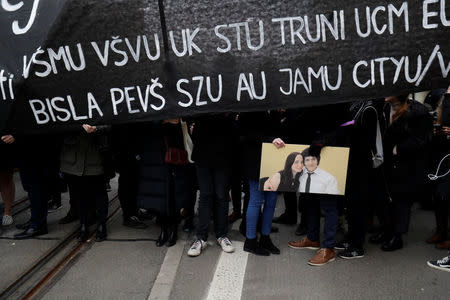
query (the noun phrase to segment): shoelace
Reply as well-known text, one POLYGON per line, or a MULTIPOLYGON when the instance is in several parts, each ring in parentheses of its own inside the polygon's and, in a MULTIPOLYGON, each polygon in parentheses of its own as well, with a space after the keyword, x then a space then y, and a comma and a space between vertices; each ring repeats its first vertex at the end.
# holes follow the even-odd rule
POLYGON ((224 242, 226 246, 231 246, 232 245, 231 241, 227 238, 222 238, 221 242, 222 240, 223 244, 224 242))
POLYGON ((447 257, 445 257, 442 259, 437 261, 438 264, 446 264, 448 263, 450 259, 448 255, 447 257))
POLYGON ((326 254, 326 250, 324 249, 320 249, 319 251, 321 255, 322 253, 322 258, 325 258, 326 254))
POLYGON ((200 246, 201 248, 201 241, 199 240, 197 240, 192 244, 191 249, 198 248, 200 246))

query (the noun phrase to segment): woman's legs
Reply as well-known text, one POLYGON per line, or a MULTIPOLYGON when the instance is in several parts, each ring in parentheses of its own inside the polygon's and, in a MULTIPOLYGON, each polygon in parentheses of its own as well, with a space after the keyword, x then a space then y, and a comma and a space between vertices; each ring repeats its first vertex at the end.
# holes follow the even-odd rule
POLYGON ((273 217, 277 200, 277 192, 264 192, 263 196, 265 201, 264 204, 263 212, 262 217, 262 223, 261 234, 264 235, 269 235, 271 231, 273 217))
POLYGON ((4 204, 4 210, 3 215, 6 215, 11 216, 11 210, 15 197, 15 186, 13 178, 13 170, 9 170, 11 171, 0 172, 0 190, 1 194, 4 204))
POLYGON ((259 242, 259 246, 264 249, 268 251, 272 254, 280 254, 280 250, 272 242, 269 235, 270 235, 272 225, 272 221, 274 213, 277 200, 277 192, 264 192, 264 207, 262 215, 262 221, 261 236, 259 242))
MULTIPOLYGON (((255 180, 249 180, 249 184, 250 198, 246 216, 246 235, 247 239, 256 239, 257 227, 258 220, 260 212, 264 199, 264 191, 260 191, 258 188, 259 186, 259 182, 255 180)), ((270 221, 269 232, 270 233, 271 222, 270 221)), ((273 212, 272 215, 273 217, 273 212)))

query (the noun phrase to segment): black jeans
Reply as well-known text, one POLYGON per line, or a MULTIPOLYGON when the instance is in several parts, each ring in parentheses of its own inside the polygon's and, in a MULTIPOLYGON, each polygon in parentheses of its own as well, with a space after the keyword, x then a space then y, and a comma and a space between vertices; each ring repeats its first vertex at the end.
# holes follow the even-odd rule
POLYGON ((369 220, 369 209, 372 195, 374 195, 376 190, 373 186, 377 183, 375 181, 371 181, 373 173, 373 170, 355 169, 353 173, 348 177, 346 193, 347 207, 347 212, 349 243, 354 247, 362 249, 365 241, 365 237, 369 220))
POLYGON ((369 212, 369 196, 367 190, 359 189, 348 193, 347 198, 347 214, 348 218, 349 238, 349 242, 352 246, 360 249, 363 248, 366 233, 368 224, 369 212))
POLYGON ((128 164, 122 164, 118 170, 119 174, 118 183, 118 195, 123 215, 123 220, 128 219, 133 216, 137 216, 137 201, 138 175, 138 167, 135 161, 127 160, 128 164))
POLYGON ((228 232, 228 210, 229 206, 228 197, 227 198, 230 178, 230 169, 226 167, 207 167, 196 165, 197 170, 197 174, 200 190, 200 196, 198 210, 199 221, 197 227, 197 238, 206 241, 208 238, 208 229, 211 217, 211 212, 214 208, 214 223, 216 238, 218 238, 226 236, 228 232))
POLYGON ((48 167, 38 166, 22 166, 20 169, 20 177, 25 191, 26 189, 31 205, 31 220, 30 227, 34 228, 36 229, 46 225, 47 221, 48 203, 50 199, 50 185, 52 181, 52 169, 48 167))
POLYGON ((392 197, 393 201, 387 204, 385 208, 385 212, 384 219, 382 223, 385 232, 389 234, 399 235, 404 234, 408 232, 411 214, 412 199, 414 195, 409 193, 392 193, 392 197))
POLYGON ((78 204, 79 212, 80 224, 88 225, 89 210, 92 204, 95 203, 97 224, 102 224, 106 223, 108 211, 108 197, 105 185, 105 180, 103 175, 95 176, 77 176, 65 174, 71 195, 78 204))

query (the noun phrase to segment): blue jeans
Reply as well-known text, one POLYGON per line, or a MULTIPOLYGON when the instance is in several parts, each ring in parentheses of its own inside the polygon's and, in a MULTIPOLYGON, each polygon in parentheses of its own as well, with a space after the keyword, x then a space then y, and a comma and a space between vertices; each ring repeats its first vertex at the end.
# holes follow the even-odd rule
POLYGON ((320 225, 321 209, 323 210, 325 219, 324 230, 324 239, 321 247, 324 248, 333 249, 335 245, 336 234, 337 232, 338 218, 337 199, 332 196, 315 194, 303 194, 299 197, 306 197, 307 217, 308 229, 307 236, 309 240, 316 242, 320 242, 320 225))
POLYGON ((264 207, 262 217, 262 222, 261 235, 269 235, 271 230, 272 223, 272 219, 274 214, 277 198, 277 192, 266 192, 258 190, 259 185, 259 181, 255 180, 249 180, 249 184, 250 198, 248 207, 246 215, 246 236, 248 239, 252 239, 256 238, 257 225, 261 207, 264 201, 264 207))

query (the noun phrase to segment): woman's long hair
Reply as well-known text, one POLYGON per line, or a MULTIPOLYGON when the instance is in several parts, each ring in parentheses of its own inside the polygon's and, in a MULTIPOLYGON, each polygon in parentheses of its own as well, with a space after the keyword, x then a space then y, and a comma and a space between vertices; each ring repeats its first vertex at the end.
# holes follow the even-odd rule
POLYGON ((407 112, 409 107, 408 98, 408 94, 401 94, 403 95, 396 96, 397 100, 400 102, 399 106, 397 110, 393 115, 392 118, 392 122, 394 122, 397 120, 407 112))
MULTIPOLYGON (((292 166, 297 156, 302 154, 299 152, 293 152, 289 154, 286 159, 284 168, 281 172, 280 170, 281 176, 283 179, 284 177, 287 182, 291 182, 294 179, 292 173, 292 166)), ((298 174, 297 172, 295 179, 299 179, 298 178, 301 174, 301 172, 299 172, 298 174)))

